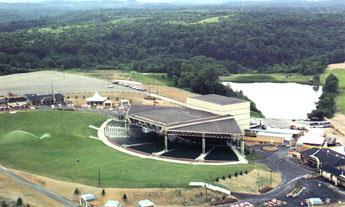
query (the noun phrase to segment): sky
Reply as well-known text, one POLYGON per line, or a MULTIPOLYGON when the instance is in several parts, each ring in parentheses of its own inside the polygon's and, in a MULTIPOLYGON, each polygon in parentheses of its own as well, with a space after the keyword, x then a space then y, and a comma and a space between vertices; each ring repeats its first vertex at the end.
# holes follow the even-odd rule
MULTIPOLYGON (((229 1, 227 0, 137 0, 137 2, 142 3, 179 3, 177 2, 190 3, 192 2, 204 4, 207 3, 214 3, 212 4, 219 3, 223 3, 229 1)), ((47 0, 0 0, 0 2, 14 3, 19 2, 31 2, 29 3, 36 2, 40 2, 49 1, 47 0)), ((72 1, 88 1, 86 0, 69 0, 72 1)), ((99 0, 90 0, 93 1, 101 1, 99 0)), ((127 0, 123 0, 121 1, 125 1, 127 0)))

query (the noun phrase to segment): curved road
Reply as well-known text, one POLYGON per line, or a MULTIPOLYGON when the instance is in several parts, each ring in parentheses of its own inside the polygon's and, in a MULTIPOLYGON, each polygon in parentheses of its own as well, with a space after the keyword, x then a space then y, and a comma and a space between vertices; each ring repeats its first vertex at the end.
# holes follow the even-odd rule
POLYGON ((0 173, 12 178, 18 183, 22 185, 26 186, 44 195, 58 202, 67 207, 74 207, 78 206, 77 204, 66 198, 62 196, 52 192, 46 189, 41 186, 34 183, 20 176, 1 166, 0 167, 0 173))

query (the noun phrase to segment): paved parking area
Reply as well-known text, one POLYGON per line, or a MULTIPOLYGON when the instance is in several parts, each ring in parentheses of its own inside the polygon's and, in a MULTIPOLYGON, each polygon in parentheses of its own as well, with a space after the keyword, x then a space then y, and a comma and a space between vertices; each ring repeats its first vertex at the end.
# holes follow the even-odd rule
POLYGON ((271 191, 265 194, 259 195, 250 195, 234 193, 232 194, 243 200, 248 201, 254 204, 261 204, 266 201, 271 200, 274 198, 282 200, 287 202, 289 207, 301 206, 301 202, 308 198, 318 197, 324 200, 328 197, 332 202, 345 201, 345 189, 338 188, 322 178, 306 180, 302 178, 303 175, 312 173, 313 171, 307 167, 299 164, 290 158, 286 157, 288 150, 287 148, 280 148, 280 150, 274 153, 270 153, 262 151, 259 147, 256 147, 255 150, 262 158, 259 162, 264 164, 271 168, 274 171, 280 172, 282 175, 282 183, 278 187, 271 191), (298 197, 294 198, 287 198, 286 195, 293 190, 297 183, 300 183, 305 189, 298 197))
POLYGON ((0 76, 0 95, 5 95, 10 92, 20 95, 31 93, 39 93, 43 94, 52 92, 52 84, 55 92, 62 93, 69 93, 94 92, 96 91, 101 92, 135 92, 139 93, 139 91, 126 87, 118 85, 113 85, 113 88, 108 88, 108 82, 104 80, 99 79, 70 73, 66 73, 54 71, 39 71, 37 72, 25 73, 19 74, 0 76))

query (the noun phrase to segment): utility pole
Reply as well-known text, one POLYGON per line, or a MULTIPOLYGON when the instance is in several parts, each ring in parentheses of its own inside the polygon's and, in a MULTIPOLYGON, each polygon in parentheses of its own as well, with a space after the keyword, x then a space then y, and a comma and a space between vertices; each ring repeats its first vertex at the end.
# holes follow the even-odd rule
POLYGON ((101 183, 100 172, 100 168, 98 171, 98 187, 101 187, 101 183))
POLYGON ((272 187, 272 170, 270 170, 270 187, 272 187))

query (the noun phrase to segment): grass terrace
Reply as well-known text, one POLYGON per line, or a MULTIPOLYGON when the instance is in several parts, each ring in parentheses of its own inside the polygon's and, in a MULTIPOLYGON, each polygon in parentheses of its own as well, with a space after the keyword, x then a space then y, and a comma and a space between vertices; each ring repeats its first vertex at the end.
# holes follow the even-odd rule
POLYGON ((214 182, 217 177, 225 176, 229 174, 241 171, 257 169, 266 170, 263 166, 259 165, 203 166, 180 164, 176 164, 148 159, 137 158, 114 150, 107 147, 97 140, 89 138, 90 135, 96 136, 96 131, 88 127, 89 125, 100 126, 102 122, 106 120, 106 116, 96 114, 76 112, 70 112, 52 111, 49 110, 45 111, 21 112, 14 114, 4 113, 0 113, 0 163, 4 166, 21 170, 36 174, 67 181, 72 181, 94 186, 98 185, 98 170, 101 170, 101 183, 102 187, 181 187, 186 187, 189 181, 203 181, 214 182))
POLYGON ((243 83, 264 82, 286 83, 291 83, 312 84, 313 76, 304 75, 295 73, 286 74, 282 73, 262 74, 250 73, 246 73, 248 74, 233 74, 229 76, 225 76, 221 77, 221 80, 224 81, 234 82, 243 83))

